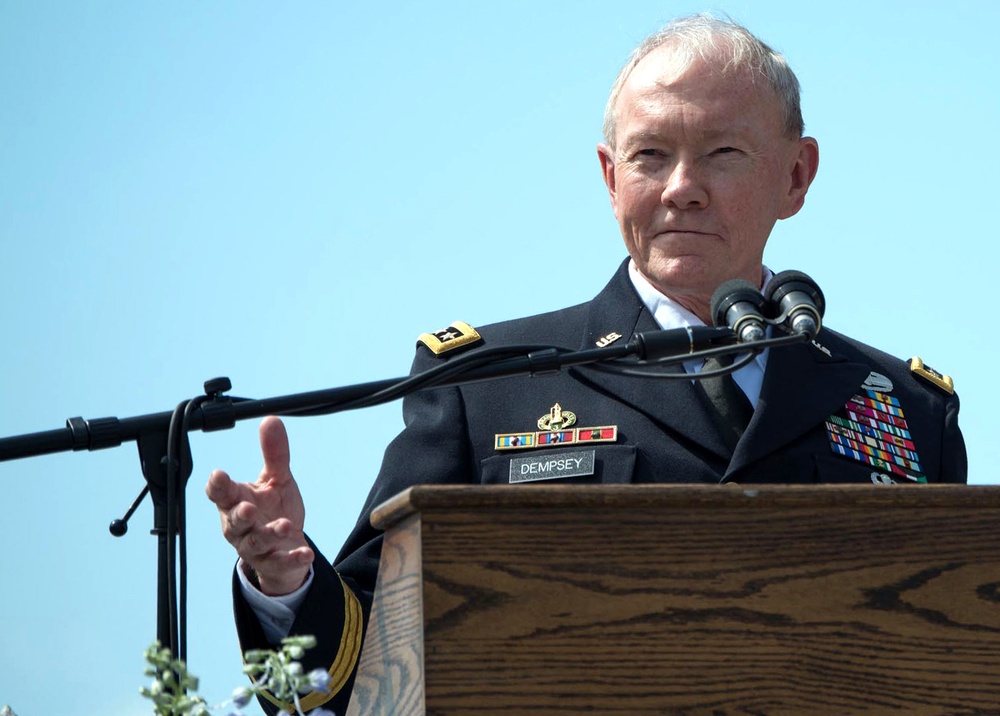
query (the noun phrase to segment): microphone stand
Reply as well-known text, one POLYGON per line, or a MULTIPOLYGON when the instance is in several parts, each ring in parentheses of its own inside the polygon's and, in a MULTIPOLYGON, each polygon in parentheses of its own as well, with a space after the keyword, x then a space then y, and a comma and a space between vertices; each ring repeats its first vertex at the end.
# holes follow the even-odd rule
MULTIPOLYGON (((754 354, 768 348, 809 341, 809 336, 803 333, 739 344, 732 329, 700 327, 641 333, 624 345, 576 351, 540 346, 486 348, 461 355, 428 371, 411 376, 257 400, 225 395, 232 388, 228 377, 206 381, 203 394, 182 402, 172 411, 121 419, 113 417, 86 420, 80 417, 69 418, 64 428, 0 439, 0 462, 60 452, 104 449, 135 441, 146 486, 122 518, 111 523, 111 534, 122 537, 127 530, 127 521, 148 492, 154 504, 153 533, 158 539, 157 638, 177 658, 186 659, 186 592, 185 487, 193 468, 188 432, 195 430, 209 432, 233 428, 237 421, 273 415, 293 416, 322 415, 381 404, 421 390, 521 375, 539 376, 556 373, 568 367, 607 362, 636 366, 660 366, 677 364, 692 359, 747 352, 754 354), (636 356, 640 363, 622 361, 636 356), (180 566, 180 583, 178 591, 178 562, 180 566)), ((737 362, 729 370, 736 370, 743 363, 737 362)))

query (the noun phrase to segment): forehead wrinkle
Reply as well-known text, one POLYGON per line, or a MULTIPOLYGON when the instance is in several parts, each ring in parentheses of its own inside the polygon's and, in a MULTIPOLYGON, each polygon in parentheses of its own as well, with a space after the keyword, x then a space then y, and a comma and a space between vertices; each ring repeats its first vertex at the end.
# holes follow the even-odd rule
POLYGON ((719 96, 705 96, 689 82, 681 82, 668 90, 668 84, 657 82, 634 88, 623 95, 620 107, 619 123, 624 135, 623 141, 632 136, 676 138, 699 142, 725 138, 740 138, 747 139, 757 131, 761 122, 760 113, 777 115, 777 107, 767 106, 767 99, 751 89, 740 87, 721 88, 719 96), (742 111, 734 111, 733 103, 734 97, 728 92, 745 95, 746 99, 742 111), (683 96, 688 93, 692 96, 688 99, 683 96))
POLYGON ((727 95, 734 93, 744 95, 751 99, 762 98, 762 89, 758 84, 753 73, 746 68, 720 67, 715 59, 691 59, 679 62, 675 54, 663 52, 666 48, 658 48, 639 63, 624 85, 618 103, 619 108, 629 94, 636 103, 643 100, 654 101, 666 97, 675 99, 671 104, 683 104, 690 95, 702 100, 706 83, 727 95))
MULTIPOLYGON (((637 144, 652 142, 670 145, 689 143, 699 144, 740 137, 746 127, 744 121, 727 119, 721 124, 717 124, 704 117, 691 118, 683 111, 666 119, 660 111, 643 112, 641 106, 637 106, 631 116, 622 138, 622 147, 632 147, 637 144)), ((651 105, 655 109, 659 108, 655 105, 651 105)))

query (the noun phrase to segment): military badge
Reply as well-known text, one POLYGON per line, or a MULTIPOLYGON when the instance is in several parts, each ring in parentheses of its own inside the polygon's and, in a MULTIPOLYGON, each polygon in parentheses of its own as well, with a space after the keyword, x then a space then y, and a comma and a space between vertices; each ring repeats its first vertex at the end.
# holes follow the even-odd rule
POLYGON ((954 393, 954 382, 952 378, 937 371, 923 363, 922 359, 918 357, 913 357, 910 361, 910 369, 913 374, 943 390, 950 395, 954 393))
POLYGON ((814 347, 822 352, 829 357, 833 357, 831 351, 826 347, 817 342, 814 338, 811 343, 814 347))
POLYGON ((573 427, 578 420, 574 412, 563 409, 557 402, 547 414, 537 419, 536 424, 540 431, 532 432, 504 433, 495 435, 495 449, 499 451, 560 446, 581 443, 616 442, 618 429, 616 425, 581 427, 573 427))
POLYGON ((890 393, 894 386, 891 380, 885 375, 872 371, 862 385, 862 389, 875 391, 883 393, 890 393))
POLYGON ((537 425, 540 430, 547 431, 557 431, 565 427, 570 427, 576 423, 576 415, 570 411, 563 411, 560 405, 557 402, 550 410, 548 414, 540 417, 537 421, 537 425))
POLYGON ((482 340, 477 331, 467 323, 460 321, 455 321, 447 328, 431 333, 423 333, 418 338, 418 342, 422 343, 437 355, 465 346, 474 344, 482 340))
POLYGON ((838 413, 828 417, 826 424, 831 450, 835 453, 874 467, 892 478, 900 477, 912 482, 927 483, 926 478, 920 465, 918 454, 898 399, 875 390, 864 390, 862 395, 855 395, 838 413))

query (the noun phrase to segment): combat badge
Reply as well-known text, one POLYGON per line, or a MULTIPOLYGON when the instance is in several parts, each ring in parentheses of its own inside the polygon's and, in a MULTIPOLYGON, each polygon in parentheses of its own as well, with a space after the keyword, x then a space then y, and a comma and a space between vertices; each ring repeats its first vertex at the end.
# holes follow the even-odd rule
POLYGON ((423 333, 418 338, 418 342, 422 343, 437 355, 465 346, 479 342, 483 339, 474 328, 462 321, 455 321, 447 328, 431 333, 423 333))
POLYGON ((862 385, 863 389, 884 393, 890 393, 894 386, 891 380, 885 375, 872 371, 862 385))
POLYGON ((954 380, 949 376, 943 374, 924 364, 921 358, 917 357, 913 357, 910 361, 910 369, 913 374, 947 392, 949 395, 954 394, 954 380))
POLYGON ((560 446, 582 443, 609 442, 617 442, 617 425, 581 427, 573 427, 578 420, 574 412, 563 409, 557 402, 547 414, 538 418, 537 425, 540 430, 536 432, 503 433, 495 435, 495 449, 499 451, 506 450, 560 446))

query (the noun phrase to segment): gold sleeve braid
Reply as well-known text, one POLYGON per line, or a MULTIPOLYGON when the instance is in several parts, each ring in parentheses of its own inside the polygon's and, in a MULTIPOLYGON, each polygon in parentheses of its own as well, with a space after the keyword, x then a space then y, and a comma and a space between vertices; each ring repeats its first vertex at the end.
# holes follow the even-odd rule
MULTIPOLYGON (((363 614, 360 603, 347 585, 341 581, 344 592, 345 615, 344 625, 339 648, 333 662, 328 671, 330 678, 329 691, 309 693, 300 699, 300 705, 303 712, 319 707, 333 698, 344 687, 352 672, 360 654, 362 639, 363 614)), ((280 701, 267 691, 260 694, 272 704, 290 713, 295 713, 295 705, 280 701)))

